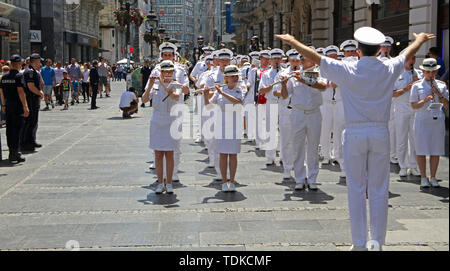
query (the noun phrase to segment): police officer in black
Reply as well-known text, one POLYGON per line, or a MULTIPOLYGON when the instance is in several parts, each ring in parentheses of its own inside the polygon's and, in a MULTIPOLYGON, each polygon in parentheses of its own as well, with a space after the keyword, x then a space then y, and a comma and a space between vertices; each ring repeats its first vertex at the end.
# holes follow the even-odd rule
POLYGON ((193 59, 193 66, 195 66, 195 65, 203 54, 204 54, 203 50, 204 44, 204 38, 201 36, 199 36, 198 39, 198 44, 195 48, 194 46, 193 59))
MULTIPOLYGON (((140 73, 141 73, 142 90, 141 94, 145 92, 145 86, 146 86, 153 69, 153 66, 150 65, 150 59, 146 58, 144 61, 144 65, 141 69, 140 73)), ((145 108, 145 105, 146 104, 142 103, 141 107, 145 108)), ((152 102, 150 100, 150 106, 152 102)))
POLYGON ((91 71, 90 69, 89 77, 88 81, 92 89, 91 108, 91 110, 94 110, 100 108, 96 106, 96 100, 98 92, 99 82, 98 65, 98 61, 96 60, 94 60, 92 66, 91 71))
POLYGON ((29 116, 29 110, 26 98, 25 89, 25 83, 23 75, 19 72, 23 59, 18 55, 13 55, 10 60, 11 64, 11 70, 3 76, 0 82, 0 91, 3 102, 2 110, 6 115, 6 125, 7 123, 6 132, 7 142, 9 150, 9 158, 10 162, 24 162, 25 160, 19 151, 20 145, 21 133, 24 123, 24 118, 29 116))
POLYGON ((23 74, 25 82, 25 90, 28 106, 30 111, 30 115, 25 119, 24 127, 22 131, 21 148, 22 151, 30 152, 34 152, 36 148, 42 147, 42 145, 36 142, 36 135, 38 127, 38 119, 40 106, 40 102, 44 95, 43 91, 41 89, 41 83, 42 78, 38 71, 39 71, 42 66, 42 59, 39 54, 35 53, 30 56, 30 65, 26 69, 23 74))
POLYGON ((253 36, 251 40, 251 45, 249 47, 249 52, 260 51, 259 37, 257 36, 253 36))

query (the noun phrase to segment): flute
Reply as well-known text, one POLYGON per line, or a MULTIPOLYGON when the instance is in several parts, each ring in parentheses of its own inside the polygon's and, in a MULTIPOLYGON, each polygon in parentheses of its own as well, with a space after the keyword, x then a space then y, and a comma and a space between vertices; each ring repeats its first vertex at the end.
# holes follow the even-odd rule
MULTIPOLYGON (((214 87, 206 87, 199 89, 196 90, 191 93, 194 95, 202 94, 205 90, 210 89, 208 90, 213 89, 217 86, 213 86, 214 87)), ((227 84, 221 84, 223 85, 218 85, 218 87, 222 88, 223 87, 227 86, 227 84)))

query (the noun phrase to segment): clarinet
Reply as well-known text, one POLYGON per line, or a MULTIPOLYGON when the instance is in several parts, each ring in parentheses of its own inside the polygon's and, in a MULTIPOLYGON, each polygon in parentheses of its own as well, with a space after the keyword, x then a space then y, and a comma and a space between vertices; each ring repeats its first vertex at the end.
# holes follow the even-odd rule
MULTIPOLYGON (((291 104, 292 100, 292 96, 291 98, 290 96, 289 101, 287 108, 290 110, 292 110, 293 109, 291 104)), ((298 70, 298 67, 296 66, 293 67, 294 72, 298 70)))

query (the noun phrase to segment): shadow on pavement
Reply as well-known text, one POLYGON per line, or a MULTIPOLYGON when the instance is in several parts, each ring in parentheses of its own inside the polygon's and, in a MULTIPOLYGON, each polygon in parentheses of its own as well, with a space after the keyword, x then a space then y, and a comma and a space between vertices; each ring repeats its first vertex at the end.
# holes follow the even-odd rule
POLYGON ((147 199, 143 200, 138 200, 138 202, 140 202, 144 204, 145 205, 164 205, 165 208, 174 208, 179 207, 179 205, 174 203, 180 202, 179 201, 176 194, 164 194, 158 195, 154 193, 152 193, 147 196, 147 199))
POLYGON ((281 201, 307 201, 312 204, 327 204, 327 201, 330 201, 334 199, 334 197, 326 193, 320 189, 316 191, 302 190, 304 191, 296 191, 295 188, 296 182, 292 179, 288 180, 284 180, 279 183, 274 183, 288 188, 284 191, 289 191, 293 192, 284 194, 284 199, 281 201), (292 198, 300 198, 298 200, 292 198))
POLYGON ((429 194, 441 198, 440 201, 444 203, 449 203, 449 188, 445 187, 441 187, 439 188, 432 188, 422 189, 421 187, 420 191, 423 193, 429 194))
POLYGON ((123 119, 123 117, 113 117, 106 119, 109 120, 121 120, 125 121, 135 119, 139 119, 143 117, 133 116, 135 117, 133 117, 129 119, 123 119))
MULTIPOLYGON (((216 193, 214 197, 205 197, 202 202, 202 204, 220 203, 227 202, 238 202, 243 201, 247 199, 242 193, 238 192, 239 191, 226 193, 220 191, 216 193), (212 200, 220 200, 213 202, 208 202, 212 200)), ((240 187, 237 184, 236 187, 240 187)))
MULTIPOLYGON (((0 168, 13 167, 23 166, 22 165, 22 163, 12 163, 8 160, 2 160, 4 161, 0 161, 0 168)), ((4 175, 6 176, 6 174, 0 174, 0 177, 4 175)))

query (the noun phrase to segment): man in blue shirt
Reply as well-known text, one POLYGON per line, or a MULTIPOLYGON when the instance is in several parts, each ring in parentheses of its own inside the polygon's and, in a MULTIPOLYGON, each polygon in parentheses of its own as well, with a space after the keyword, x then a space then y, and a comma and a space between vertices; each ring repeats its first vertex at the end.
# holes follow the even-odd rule
POLYGON ((54 104, 52 100, 52 90, 55 85, 56 87, 56 74, 52 66, 52 60, 47 58, 46 62, 46 66, 41 69, 41 75, 43 79, 44 83, 44 98, 46 105, 46 107, 42 110, 44 111, 48 111, 49 109, 49 102, 51 103, 52 107, 53 108, 54 108, 54 104))
POLYGON ((430 58, 432 58, 436 59, 438 65, 442 66, 441 67, 439 70, 438 74, 437 79, 440 79, 445 73, 446 69, 445 64, 440 55, 439 49, 436 47, 431 47, 428 54, 430 58))

